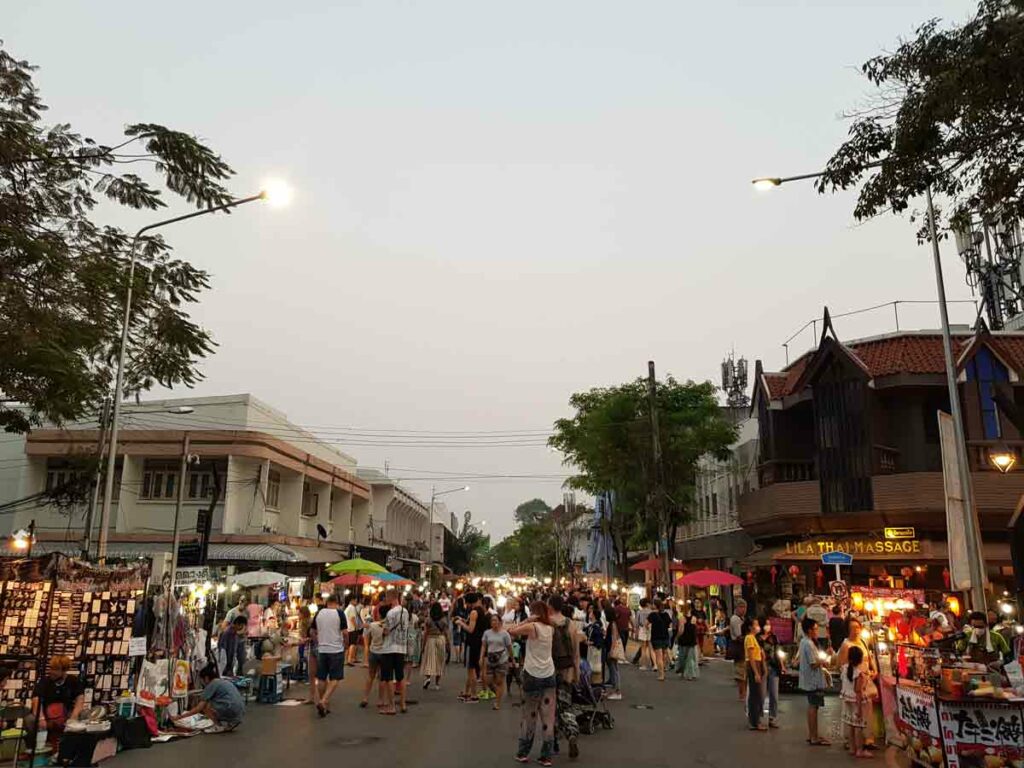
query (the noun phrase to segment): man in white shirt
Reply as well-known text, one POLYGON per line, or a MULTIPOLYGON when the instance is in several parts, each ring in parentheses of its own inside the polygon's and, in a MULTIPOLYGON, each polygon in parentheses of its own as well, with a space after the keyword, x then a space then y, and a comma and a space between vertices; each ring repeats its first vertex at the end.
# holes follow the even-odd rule
POLYGON ((385 713, 394 713, 394 692, 399 692, 401 703, 401 711, 405 711, 404 667, 411 617, 409 613, 401 604, 397 590, 389 589, 385 594, 385 603, 389 608, 383 621, 384 635, 384 642, 380 660, 380 678, 385 690, 385 713))
POLYGON ((327 598, 326 607, 316 613, 311 633, 318 645, 317 668, 317 679, 314 683, 319 690, 320 683, 324 683, 324 691, 320 694, 317 706, 318 713, 321 718, 328 714, 330 698, 339 683, 344 677, 345 636, 347 632, 347 622, 338 604, 337 596, 333 594, 327 598))
POLYGON ((353 595, 349 597, 344 613, 346 618, 348 635, 347 640, 347 662, 348 666, 355 666, 357 661, 358 647, 360 642, 362 625, 357 597, 353 595))

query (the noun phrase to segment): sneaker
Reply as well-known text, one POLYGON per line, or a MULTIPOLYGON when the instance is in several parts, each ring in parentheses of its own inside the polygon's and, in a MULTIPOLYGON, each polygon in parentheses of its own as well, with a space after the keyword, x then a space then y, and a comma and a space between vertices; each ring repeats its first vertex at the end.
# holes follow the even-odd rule
POLYGON ((538 765, 549 767, 553 765, 551 758, 542 757, 537 759, 538 765))
POLYGON ((517 761, 515 762, 524 763, 528 763, 529 761, 529 757, 527 756, 522 756, 516 755, 514 759, 517 761))
POLYGON ((612 693, 608 695, 607 700, 618 701, 623 699, 622 693, 612 693))
POLYGON ((465 698, 463 699, 463 703, 472 704, 479 703, 479 697, 471 697, 465 698))

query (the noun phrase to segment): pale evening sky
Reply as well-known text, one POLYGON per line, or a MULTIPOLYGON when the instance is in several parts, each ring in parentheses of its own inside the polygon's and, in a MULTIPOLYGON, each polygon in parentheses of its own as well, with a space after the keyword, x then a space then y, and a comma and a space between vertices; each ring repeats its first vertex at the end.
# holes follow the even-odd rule
MULTIPOLYGON (((856 67, 932 16, 962 21, 976 5, 965 0, 785 3, 608 2, 595 0, 276 3, 181 2, 161 5, 107 1, 17 3, 5 8, 3 38, 7 51, 41 66, 36 78, 53 120, 69 121, 84 134, 113 144, 127 122, 157 122, 203 136, 238 172, 232 191, 250 195, 269 175, 287 178, 297 191, 289 209, 249 208, 165 230, 178 253, 211 272, 214 285, 194 314, 221 345, 205 364, 200 394, 254 393, 302 425, 424 431, 543 431, 567 412, 571 392, 645 375, 647 359, 680 378, 717 380, 719 362, 729 349, 778 369, 784 362, 781 342, 827 303, 836 313, 892 300, 934 298, 932 263, 907 220, 890 217, 858 226, 852 220, 853 195, 818 197, 809 185, 793 185, 764 196, 750 189, 751 177, 816 171, 846 134, 841 114, 869 92, 856 67)), ((365 466, 391 464, 397 478, 439 473, 557 476, 565 472, 540 436, 525 445, 443 449, 342 443, 365 466)), ((558 478, 438 481, 441 488, 470 483, 471 492, 447 498, 456 513, 469 509, 498 536, 511 532, 515 504, 538 495, 554 505, 562 496, 558 478)), ((836 322, 846 338, 892 330, 891 311, 836 322)), ((949 298, 969 298, 956 253, 944 246, 949 298)), ((937 327, 935 306, 901 309, 903 327, 937 327)), ((429 497, 430 481, 409 481, 420 496, 429 497)), ((952 319, 965 323, 973 313, 959 304, 952 319)), ((140 227, 144 214, 119 222, 140 227)))

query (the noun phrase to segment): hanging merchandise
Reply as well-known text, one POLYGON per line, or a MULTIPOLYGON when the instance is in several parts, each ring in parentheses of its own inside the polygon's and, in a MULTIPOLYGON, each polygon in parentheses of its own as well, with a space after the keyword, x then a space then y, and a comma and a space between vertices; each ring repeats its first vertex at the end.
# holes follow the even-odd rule
POLYGON ((173 698, 181 698, 188 694, 190 678, 190 666, 188 661, 179 658, 175 663, 172 693, 173 698))
POLYGON ((815 585, 817 594, 823 594, 825 586, 825 576, 823 571, 820 566, 815 573, 815 585))
POLYGON ((775 585, 778 577, 778 572, 779 574, 778 568, 773 564, 770 569, 770 576, 772 584, 775 585))

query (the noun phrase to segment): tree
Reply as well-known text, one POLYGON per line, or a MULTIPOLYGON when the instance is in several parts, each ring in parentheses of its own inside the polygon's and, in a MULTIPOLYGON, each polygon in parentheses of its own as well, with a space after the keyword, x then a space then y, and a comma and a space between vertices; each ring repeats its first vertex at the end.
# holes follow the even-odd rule
POLYGON ((656 500, 657 477, 654 464, 647 380, 642 378, 615 387, 597 388, 574 394, 569 400, 576 413, 572 418, 557 420, 549 443, 564 454, 566 463, 578 472, 568 480, 569 486, 595 495, 608 490, 616 491, 616 507, 610 528, 623 569, 626 550, 631 542, 646 545, 657 541, 664 525, 658 514, 660 502, 665 504, 670 530, 663 532, 674 541, 676 526, 685 521, 694 492, 697 460, 707 454, 726 459, 729 445, 736 439, 735 426, 724 416, 715 396, 715 387, 709 383, 680 383, 671 376, 656 384, 655 399, 658 415, 665 499, 656 500))
POLYGON ((545 519, 550 515, 552 508, 545 502, 538 497, 517 506, 514 515, 517 524, 527 524, 540 522, 545 519))
MULTIPOLYGON (((24 432, 46 420, 61 422, 95 412, 111 391, 123 315, 131 237, 121 229, 95 220, 100 201, 138 210, 156 210, 166 205, 161 191, 133 171, 148 167, 166 189, 200 209, 227 203, 232 197, 221 183, 234 173, 222 159, 193 136, 151 123, 127 125, 123 141, 110 147, 74 132, 69 124, 43 124, 45 107, 31 79, 35 68, 0 49, 0 426, 5 431, 24 432), (10 407, 16 401, 26 409, 10 407)), ((140 240, 129 339, 129 355, 123 395, 151 388, 154 384, 190 386, 201 378, 196 365, 214 346, 209 334, 190 320, 185 310, 209 284, 207 273, 171 255, 171 247, 158 235, 140 240)))
POLYGON ((446 559, 449 567, 458 575, 466 574, 475 571, 484 562, 486 554, 490 548, 490 537, 483 534, 482 530, 471 523, 471 514, 468 510, 464 517, 462 528, 457 534, 454 540, 454 544, 446 559))
POLYGON ((972 213, 979 213, 989 221, 1010 221, 1024 219, 1024 4, 1019 0, 981 0, 976 15, 964 24, 943 29, 936 18, 919 27, 911 39, 901 42, 894 51, 868 60, 861 70, 877 91, 868 108, 854 114, 848 140, 834 153, 818 186, 820 192, 840 190, 858 184, 870 169, 872 175, 862 184, 854 214, 859 220, 887 211, 902 212, 929 187, 950 201, 948 223, 956 226, 972 213))

